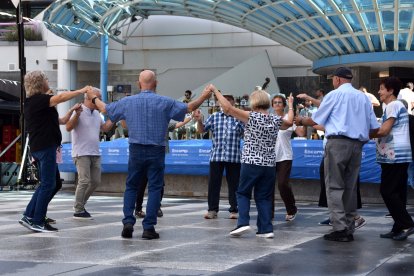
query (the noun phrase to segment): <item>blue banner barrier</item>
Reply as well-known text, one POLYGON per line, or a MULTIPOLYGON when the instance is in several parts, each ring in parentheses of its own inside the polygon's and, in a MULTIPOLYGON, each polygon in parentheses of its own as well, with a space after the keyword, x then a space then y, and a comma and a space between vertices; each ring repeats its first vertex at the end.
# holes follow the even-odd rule
MULTIPOLYGON (((319 167, 324 153, 322 140, 292 140, 293 157, 293 161, 291 174, 291 178, 302 179, 319 179, 319 167)), ((376 183, 380 183, 381 168, 376 161, 376 145, 374 141, 370 141, 364 145, 362 155, 362 163, 360 173, 360 182, 376 183)))
MULTIPOLYGON (((166 161, 165 174, 171 174, 202 175, 208 175, 209 167, 209 160, 211 145, 211 140, 170 140, 170 152, 166 156, 166 161)), ((294 158, 292 167, 291 178, 304 179, 319 179, 319 168, 323 153, 323 149, 322 140, 292 140, 292 145, 294 158)), ((126 173, 129 151, 127 139, 115 139, 117 140, 100 143, 101 160, 103 173, 126 173)), ((360 178, 361 182, 379 183, 381 171, 380 167, 376 162, 375 147, 375 143, 371 141, 364 145, 360 178)), ((71 144, 64 144, 62 150, 62 157, 63 163, 59 165, 59 169, 63 172, 76 172, 71 155, 71 144)))

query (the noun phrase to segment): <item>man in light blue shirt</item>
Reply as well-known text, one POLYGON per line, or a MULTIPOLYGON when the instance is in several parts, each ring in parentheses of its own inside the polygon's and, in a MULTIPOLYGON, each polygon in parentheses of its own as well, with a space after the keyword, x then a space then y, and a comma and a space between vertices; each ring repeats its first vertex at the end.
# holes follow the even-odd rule
MULTIPOLYGON (((160 205, 160 200, 164 177, 166 136, 169 121, 172 119, 178 121, 183 121, 186 113, 191 112, 200 106, 205 100, 211 96, 211 87, 207 86, 200 97, 187 104, 155 93, 157 84, 155 73, 149 70, 145 70, 140 73, 137 84, 141 91, 139 94, 121 99, 120 101, 111 103, 107 105, 97 97, 91 98, 93 102, 102 113, 106 113, 112 121, 116 121, 125 120, 128 126, 129 142, 128 176, 126 182, 123 211, 124 213, 122 238, 132 238, 133 228, 136 221, 134 214, 136 198, 137 196, 138 184, 145 174, 148 178, 148 198, 145 218, 142 223, 144 230, 142 236, 143 239, 158 239, 159 235, 155 230, 155 226, 157 222, 157 215, 160 205)), ((91 91, 88 91, 88 96, 93 96, 91 91)))
POLYGON ((369 132, 380 127, 371 106, 371 103, 367 97, 351 85, 352 73, 349 68, 341 67, 334 71, 332 79, 333 86, 335 89, 325 96, 318 110, 309 118, 298 117, 296 121, 297 125, 322 125, 325 129, 325 134, 328 140, 325 149, 324 163, 325 169, 325 177, 328 205, 334 232, 324 235, 325 240, 346 242, 353 241, 353 233, 355 229, 355 223, 354 218, 356 214, 357 204, 357 187, 356 185, 361 163, 363 144, 369 140, 369 132))

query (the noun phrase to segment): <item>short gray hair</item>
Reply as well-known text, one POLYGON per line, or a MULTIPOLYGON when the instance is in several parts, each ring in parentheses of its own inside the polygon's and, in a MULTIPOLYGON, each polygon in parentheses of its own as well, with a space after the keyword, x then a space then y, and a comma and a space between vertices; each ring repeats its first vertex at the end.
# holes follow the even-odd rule
MULTIPOLYGON (((95 87, 92 88, 92 89, 95 93, 99 92, 101 95, 101 90, 99 88, 95 87)), ((84 93, 84 99, 88 99, 88 94, 86 93, 84 93)))
POLYGON ((270 95, 264 90, 255 90, 250 96, 250 107, 255 111, 259 109, 266 110, 270 108, 271 104, 270 95))
POLYGON ((24 78, 24 85, 26 92, 26 96, 29 97, 39 94, 42 94, 47 92, 48 91, 44 91, 44 82, 48 80, 47 76, 46 75, 43 71, 37 70, 36 71, 32 71, 27 73, 24 78))

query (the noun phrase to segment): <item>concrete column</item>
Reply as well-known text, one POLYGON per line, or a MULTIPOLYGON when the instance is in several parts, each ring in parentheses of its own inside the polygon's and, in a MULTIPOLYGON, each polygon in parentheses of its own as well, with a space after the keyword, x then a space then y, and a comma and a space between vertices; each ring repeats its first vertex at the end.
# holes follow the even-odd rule
MULTIPOLYGON (((77 72, 77 62, 68 60, 58 60, 58 65, 57 86, 58 94, 65 91, 76 90, 77 72)), ((64 116, 74 103, 75 105, 76 99, 72 99, 72 100, 59 104, 57 108, 60 117, 64 116)), ((62 133, 62 143, 71 142, 71 137, 70 133, 66 131, 65 127, 64 125, 59 127, 62 133)))
MULTIPOLYGON (((64 91, 76 90, 77 80, 77 61, 63 60, 61 58, 58 62, 57 85, 58 94, 64 91)), ((76 98, 71 100, 63 103, 58 104, 57 109, 60 117, 64 116, 71 107, 76 103, 76 98)), ((63 124, 60 128, 62 135, 62 143, 66 143, 71 142, 71 133, 67 132, 65 127, 63 124)), ((61 176, 65 181, 72 182, 75 180, 75 173, 61 173, 61 176)))
POLYGON ((371 80, 371 71, 370 67, 366 67, 360 66, 358 67, 352 67, 353 75, 354 77, 352 81, 353 86, 357 89, 362 86, 366 87, 368 92, 372 93, 371 80))
MULTIPOLYGON (((360 67, 352 67, 352 70, 354 77, 352 81, 353 86, 357 89, 362 86, 366 87, 368 92, 374 95, 379 100, 378 90, 379 88, 378 80, 376 80, 378 74, 372 73, 370 67, 358 66, 360 67)), ((374 111, 377 117, 381 117, 383 112, 381 106, 377 107, 374 107, 374 111)))

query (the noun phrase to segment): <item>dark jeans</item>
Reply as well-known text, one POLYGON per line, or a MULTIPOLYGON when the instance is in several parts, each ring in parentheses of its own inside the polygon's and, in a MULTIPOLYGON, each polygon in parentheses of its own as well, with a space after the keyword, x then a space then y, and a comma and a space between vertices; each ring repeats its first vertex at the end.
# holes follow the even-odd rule
MULTIPOLYGON (((285 205, 286 210, 288 215, 292 215, 296 214, 297 210, 295 203, 295 199, 289 180, 290 175, 292 166, 292 160, 284 160, 276 163, 276 177, 280 194, 281 197, 285 205)), ((275 185, 273 189, 272 195, 273 195, 272 205, 274 210, 275 185)))
MULTIPOLYGON (((326 193, 325 179, 324 172, 324 158, 322 158, 320 166, 320 182, 321 188, 320 193, 318 206, 321 207, 328 207, 326 193)), ((360 190, 360 179, 358 175, 357 184, 357 209, 361 209, 362 208, 362 204, 360 190)))
POLYGON ((148 200, 146 208, 146 215, 142 223, 144 230, 154 229, 154 227, 157 223, 157 212, 160 206, 161 192, 163 185, 165 162, 165 147, 161 146, 134 144, 129 144, 128 176, 126 182, 126 189, 124 193, 124 204, 123 211, 124 215, 123 224, 135 224, 136 220, 134 213, 137 195, 140 181, 145 174, 148 178, 148 200))
MULTIPOLYGON (((147 185, 148 179, 146 175, 144 175, 140 181, 138 188, 137 198, 136 201, 135 208, 135 212, 143 211, 142 210, 143 201, 145 193, 145 192, 147 185)), ((165 182, 163 183, 163 187, 161 191, 161 195, 160 206, 164 194, 164 190, 165 182)))
POLYGON ((390 164, 382 163, 381 166, 382 171, 381 176, 380 192, 385 203, 390 213, 394 220, 394 224, 391 231, 395 233, 398 233, 407 228, 414 227, 414 222, 409 214, 406 209, 407 195, 407 176, 408 163, 400 163, 390 164))
POLYGON ((275 179, 275 171, 274 167, 261 166, 248 164, 241 164, 240 183, 237 192, 237 199, 239 210, 238 226, 249 225, 250 215, 249 216, 250 207, 250 203, 253 187, 254 189, 254 197, 258 214, 257 219, 257 225, 258 233, 266 233, 273 232, 272 217, 272 198, 271 194, 274 187, 275 179))
MULTIPOLYGON (((59 170, 58 165, 56 165, 56 186, 54 192, 53 192, 49 201, 50 202, 56 194, 62 187, 62 180, 60 175, 60 171, 59 170)), ((38 162, 36 159, 34 164, 40 173, 40 169, 38 163, 38 162)))
POLYGON ((48 205, 51 199, 56 187, 56 166, 57 168, 56 159, 56 147, 50 147, 45 149, 34 152, 32 152, 32 156, 36 159, 39 165, 40 184, 34 193, 29 203, 26 208, 24 215, 31 218, 34 224, 43 226, 44 224, 48 205))
POLYGON ((49 201, 50 202, 56 194, 62 187, 62 180, 60 174, 60 172, 58 168, 58 164, 56 167, 56 186, 54 192, 53 192, 49 201))
POLYGON ((208 187, 208 211, 219 211, 219 207, 220 193, 224 168, 226 172, 226 178, 228 185, 228 196, 230 207, 228 212, 238 212, 237 200, 236 196, 236 192, 239 185, 240 173, 240 163, 222 162, 210 162, 209 174, 208 187))

